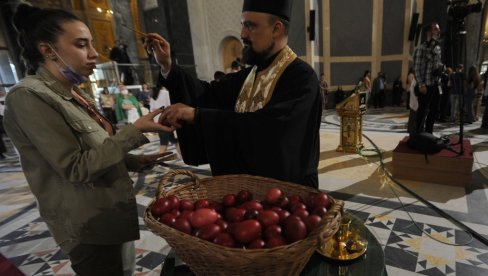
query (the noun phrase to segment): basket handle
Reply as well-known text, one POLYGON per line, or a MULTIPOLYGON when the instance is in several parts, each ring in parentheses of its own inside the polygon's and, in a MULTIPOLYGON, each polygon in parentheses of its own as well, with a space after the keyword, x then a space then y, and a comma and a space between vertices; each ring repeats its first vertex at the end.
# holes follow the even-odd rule
POLYGON ((163 191, 163 187, 173 178, 178 175, 185 175, 190 177, 193 183, 194 188, 198 188, 200 184, 200 181, 198 177, 192 172, 188 170, 172 170, 165 174, 158 184, 158 187, 156 193, 156 198, 165 197, 166 193, 163 191))
POLYGON ((334 225, 337 225, 336 229, 324 229, 320 234, 319 232, 318 239, 319 245, 325 244, 326 243, 328 238, 335 233, 338 229, 338 223, 340 223, 341 218, 343 215, 343 210, 344 202, 341 200, 335 200, 335 203, 333 207, 330 211, 330 215, 329 213, 327 217, 323 218, 326 219, 335 220, 339 221, 334 225), (335 232, 331 234, 330 231, 331 231, 335 232))

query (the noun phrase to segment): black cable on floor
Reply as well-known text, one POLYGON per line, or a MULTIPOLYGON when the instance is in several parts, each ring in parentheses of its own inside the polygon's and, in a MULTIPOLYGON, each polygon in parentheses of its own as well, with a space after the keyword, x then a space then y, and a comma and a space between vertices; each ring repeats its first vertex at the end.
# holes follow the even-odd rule
MULTIPOLYGON (((480 234, 471 228, 442 210, 402 184, 398 181, 390 174, 388 170, 385 169, 385 165, 383 161, 383 156, 381 152, 375 143, 366 135, 362 133, 362 136, 368 140, 373 146, 377 150, 379 157, 380 165, 383 171, 393 183, 397 184, 401 188, 408 193, 416 198, 427 206, 434 210, 438 214, 442 216, 468 233, 484 244, 488 246, 488 240, 480 234)), ((325 121, 325 123, 341 127, 339 126, 341 125, 325 121)))

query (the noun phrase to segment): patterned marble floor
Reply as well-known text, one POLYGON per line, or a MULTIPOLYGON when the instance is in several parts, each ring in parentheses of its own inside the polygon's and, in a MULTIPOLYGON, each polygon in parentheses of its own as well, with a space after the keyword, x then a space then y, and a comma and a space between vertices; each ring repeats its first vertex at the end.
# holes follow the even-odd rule
MULTIPOLYGON (((319 167, 320 188, 335 197, 346 201, 345 209, 360 218, 383 246, 388 275, 488 275, 488 246, 464 231, 456 224, 444 218, 416 198, 405 192, 385 176, 385 172, 380 167, 380 160, 378 156, 364 157, 357 154, 344 154, 335 151, 339 141, 338 118, 332 110, 324 114, 321 130, 321 151, 319 167)), ((74 275, 67 259, 57 247, 40 217, 16 158, 0 162, 0 252, 27 275, 74 275)), ((488 239, 488 179, 488 131, 480 128, 479 122, 466 126, 465 137, 469 138, 474 150, 474 161, 471 184, 466 188, 403 180, 398 181, 432 204, 446 212, 484 237, 488 239)), ((407 112, 400 108, 386 108, 368 111, 364 118, 364 133, 371 141, 363 139, 366 148, 372 148, 374 143, 382 152, 386 170, 391 170, 392 151, 405 135, 407 112)), ((141 217, 140 221, 141 239, 136 242, 137 254, 136 275, 159 275, 162 261, 171 249, 164 241, 147 230, 141 217)), ((137 194, 140 215, 154 195, 159 181, 168 168, 158 167, 146 173, 132 175, 137 194)), ((170 168, 183 168, 192 170, 201 177, 210 176, 208 166, 188 167, 180 161, 174 161, 170 168)), ((450 135, 458 132, 459 126, 452 124, 442 124, 435 127, 435 135, 450 135)), ((135 151, 149 153, 157 151, 157 142, 153 142, 135 151)), ((11 147, 8 154, 16 155, 11 147)), ((158 139, 156 135, 149 137, 154 141, 158 139)))

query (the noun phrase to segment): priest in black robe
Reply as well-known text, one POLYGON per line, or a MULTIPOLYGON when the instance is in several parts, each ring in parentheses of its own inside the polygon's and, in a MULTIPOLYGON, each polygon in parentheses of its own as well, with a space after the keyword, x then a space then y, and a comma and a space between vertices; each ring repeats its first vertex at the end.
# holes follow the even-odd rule
POLYGON ((196 79, 171 61, 170 44, 158 34, 147 34, 146 47, 154 53, 155 58, 162 68, 160 82, 169 89, 172 103, 177 103, 166 108, 161 115, 160 120, 177 128, 182 156, 186 164, 197 165, 209 163, 212 171, 213 175, 238 174, 247 174, 268 177, 318 188, 319 130, 321 121, 322 101, 317 75, 309 65, 298 58, 287 45, 292 0, 245 0, 241 19, 242 25, 241 37, 245 46, 243 50, 243 61, 250 66, 238 72, 226 75, 221 81, 210 83, 196 79))

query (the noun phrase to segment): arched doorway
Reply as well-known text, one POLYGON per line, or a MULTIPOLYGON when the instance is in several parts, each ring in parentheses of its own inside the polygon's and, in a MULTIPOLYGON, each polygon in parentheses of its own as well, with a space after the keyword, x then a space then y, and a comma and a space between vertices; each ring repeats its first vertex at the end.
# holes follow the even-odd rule
POLYGON ((234 37, 230 36, 228 37, 227 37, 222 40, 220 50, 221 48, 221 53, 222 57, 223 67, 226 73, 230 71, 232 61, 233 62, 237 58, 241 58, 242 56, 242 48, 243 48, 242 44, 239 39, 238 39, 234 37))

